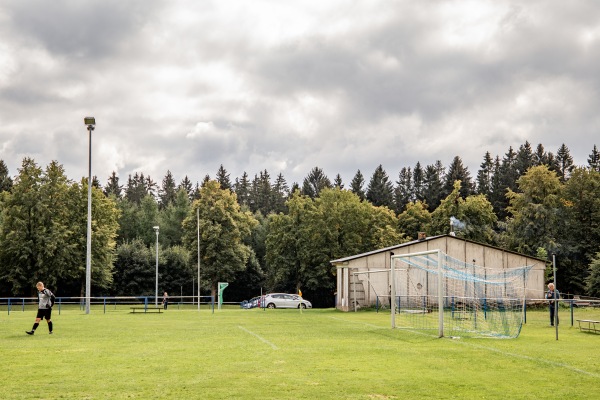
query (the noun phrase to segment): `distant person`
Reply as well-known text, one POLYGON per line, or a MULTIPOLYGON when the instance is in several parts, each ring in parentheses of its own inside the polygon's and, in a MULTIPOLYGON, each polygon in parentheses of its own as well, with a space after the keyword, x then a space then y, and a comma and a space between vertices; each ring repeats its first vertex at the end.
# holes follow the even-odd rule
POLYGON ((54 304, 55 296, 50 290, 45 288, 43 282, 38 282, 36 286, 38 293, 38 309, 34 325, 33 324, 32 330, 25 332, 29 335, 33 335, 38 327, 40 322, 42 318, 46 319, 48 326, 49 330, 49 334, 53 334, 53 324, 51 318, 52 307, 54 304))
POLYGON ((557 312, 558 305, 557 301, 560 297, 559 291, 555 289, 555 285, 552 283, 548 283, 548 290, 545 297, 549 302, 550 322, 550 326, 554 326, 555 319, 558 326, 558 315, 556 312, 556 320, 555 317, 555 311, 557 312))
POLYGON ((168 301, 169 297, 167 292, 165 291, 163 295, 163 297, 162 304, 164 309, 166 310, 168 306, 168 301))

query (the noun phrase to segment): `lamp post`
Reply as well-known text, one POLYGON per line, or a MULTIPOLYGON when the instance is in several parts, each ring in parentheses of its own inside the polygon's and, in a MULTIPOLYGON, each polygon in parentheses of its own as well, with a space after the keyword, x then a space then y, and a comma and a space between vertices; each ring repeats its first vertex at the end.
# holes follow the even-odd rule
POLYGON ((90 304, 91 282, 91 226, 92 186, 91 163, 92 133, 95 128, 95 117, 84 117, 84 123, 87 127, 89 134, 89 147, 88 158, 89 162, 88 175, 88 198, 87 229, 87 241, 86 264, 86 278, 85 301, 85 313, 90 314, 90 304))
POLYGON ((159 226, 154 226, 153 228, 156 234, 156 276, 155 297, 155 307, 158 307, 158 253, 158 244, 159 230, 159 226))

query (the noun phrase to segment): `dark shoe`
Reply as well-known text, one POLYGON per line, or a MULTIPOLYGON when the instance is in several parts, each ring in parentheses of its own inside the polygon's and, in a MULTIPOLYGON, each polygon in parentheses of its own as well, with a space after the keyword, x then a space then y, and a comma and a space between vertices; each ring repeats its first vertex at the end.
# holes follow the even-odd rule
POLYGON ((27 331, 25 332, 29 335, 33 335, 34 333, 34 332, 32 329, 31 331, 27 331))
POLYGON ((49 334, 53 334, 52 330, 51 332, 50 330, 49 334))

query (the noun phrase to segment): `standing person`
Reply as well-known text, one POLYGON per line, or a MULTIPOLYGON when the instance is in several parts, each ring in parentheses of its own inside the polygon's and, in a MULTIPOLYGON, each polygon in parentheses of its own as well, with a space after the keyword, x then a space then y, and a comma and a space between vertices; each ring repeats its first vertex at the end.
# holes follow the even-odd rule
POLYGON ((53 334, 53 325, 51 319, 52 306, 54 305, 55 295, 48 289, 44 288, 44 284, 42 282, 38 282, 36 285, 38 292, 38 310, 35 321, 31 331, 25 331, 29 335, 33 335, 35 332, 42 318, 45 318, 47 322, 49 330, 49 334, 53 334))
POLYGON ((545 297, 549 301, 550 323, 551 326, 554 326, 555 318, 555 310, 556 312, 556 322, 558 326, 558 319, 557 308, 558 304, 557 301, 560 296, 559 292, 555 289, 555 285, 552 283, 548 283, 548 291, 545 297))
POLYGON ((165 291, 163 295, 163 302, 162 300, 163 308, 166 310, 168 306, 168 301, 169 297, 166 291, 165 291))

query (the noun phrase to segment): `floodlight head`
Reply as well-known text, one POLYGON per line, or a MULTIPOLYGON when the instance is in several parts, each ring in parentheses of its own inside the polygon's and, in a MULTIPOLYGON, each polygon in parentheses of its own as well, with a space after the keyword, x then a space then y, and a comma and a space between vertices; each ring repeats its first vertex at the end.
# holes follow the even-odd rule
POLYGON ((160 231, 159 230, 159 226, 154 226, 153 228, 155 231, 156 232, 160 231))
POLYGON ((93 117, 85 117, 84 120, 84 124, 90 126, 90 125, 93 126, 95 125, 95 118, 93 117))

